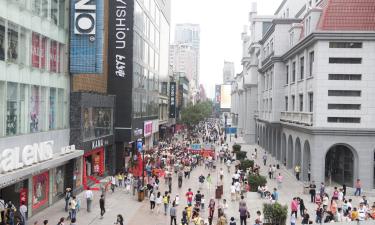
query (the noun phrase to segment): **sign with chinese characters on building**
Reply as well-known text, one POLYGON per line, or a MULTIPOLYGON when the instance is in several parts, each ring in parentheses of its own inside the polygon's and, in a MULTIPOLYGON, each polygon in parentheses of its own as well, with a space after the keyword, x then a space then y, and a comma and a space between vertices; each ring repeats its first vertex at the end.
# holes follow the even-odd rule
POLYGON ((176 82, 170 82, 170 94, 169 92, 170 96, 168 97, 170 97, 169 114, 169 118, 175 118, 176 116, 176 82))
POLYGON ((145 121, 144 124, 144 137, 147 137, 151 135, 152 133, 153 122, 151 121, 145 121))

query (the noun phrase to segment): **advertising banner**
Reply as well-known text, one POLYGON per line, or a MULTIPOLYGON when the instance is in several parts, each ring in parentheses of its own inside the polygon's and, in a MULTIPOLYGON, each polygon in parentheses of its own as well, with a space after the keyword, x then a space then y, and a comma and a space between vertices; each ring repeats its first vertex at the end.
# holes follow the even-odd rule
POLYGON ((39 68, 39 64, 40 48, 40 38, 39 34, 33 32, 32 35, 32 67, 39 68))
POLYGON ((176 82, 170 82, 170 94, 169 92, 170 96, 168 97, 170 97, 169 114, 169 118, 175 118, 176 114, 176 82))
POLYGON ((55 41, 51 41, 50 48, 50 71, 53 72, 57 72, 57 42, 55 41))
POLYGON ((93 73, 97 74, 102 73, 103 61, 103 53, 104 9, 104 4, 103 0, 71 0, 71 15, 70 48, 70 71, 72 74, 93 73))
POLYGON ((47 43, 47 39, 46 37, 42 37, 41 48, 41 55, 40 53, 41 61, 41 68, 44 69, 45 69, 46 65, 46 53, 47 43))
POLYGON ((132 119, 132 110, 133 66, 133 34, 134 30, 133 26, 134 22, 134 0, 127 1, 109 1, 108 39, 108 90, 109 94, 116 95, 116 116, 115 127, 117 140, 122 141, 120 140, 126 141, 126 136, 129 135, 132 119))
POLYGON ((153 131, 152 126, 153 128, 153 122, 151 121, 145 121, 144 124, 144 137, 147 137, 151 135, 153 131))
POLYGON ((227 109, 231 108, 231 85, 221 85, 221 90, 220 107, 222 109, 227 109))

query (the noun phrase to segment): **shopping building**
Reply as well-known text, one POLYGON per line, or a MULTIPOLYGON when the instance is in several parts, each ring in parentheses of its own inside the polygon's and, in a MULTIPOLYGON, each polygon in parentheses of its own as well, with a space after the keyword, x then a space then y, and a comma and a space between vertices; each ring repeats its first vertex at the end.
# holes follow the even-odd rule
MULTIPOLYGON (((251 124, 255 118, 255 141, 288 168, 292 170, 298 165, 302 168, 302 180, 307 181, 309 171, 311 171, 311 179, 317 182, 325 182, 329 185, 344 185, 353 186, 357 179, 361 179, 364 189, 374 188, 375 180, 375 165, 374 161, 375 137, 374 97, 375 83, 372 66, 375 53, 375 2, 371 0, 359 1, 321 0, 304 2, 299 6, 291 0, 284 0, 275 14, 271 25, 259 40, 250 44, 249 53, 252 54, 252 45, 260 45, 256 50, 258 71, 249 71, 251 75, 258 74, 257 85, 258 92, 257 109, 253 109, 255 117, 249 119, 251 124)), ((255 143, 252 138, 249 143, 255 143)))
POLYGON ((35 214, 62 198, 66 187, 76 187, 81 186, 81 168, 78 166, 83 152, 70 145, 69 114, 69 103, 70 81, 67 68, 68 62, 68 20, 67 1, 50 0, 46 1, 30 1, 22 0, 18 1, 2 0, 0 4, 0 152, 0 197, 6 201, 12 201, 17 207, 24 201, 28 207, 28 216, 35 214))
POLYGON ((159 135, 159 94, 162 82, 169 82, 169 71, 168 56, 170 21, 170 1, 158 0, 145 1, 135 0, 130 0, 124 5, 123 1, 110 1, 108 9, 108 53, 107 57, 108 69, 108 93, 116 96, 114 118, 115 116, 114 128, 115 142, 117 158, 117 166, 123 165, 130 155, 126 154, 125 161, 121 154, 123 152, 130 152, 126 149, 133 148, 135 151, 135 141, 144 137, 145 148, 151 148, 158 139, 159 135))

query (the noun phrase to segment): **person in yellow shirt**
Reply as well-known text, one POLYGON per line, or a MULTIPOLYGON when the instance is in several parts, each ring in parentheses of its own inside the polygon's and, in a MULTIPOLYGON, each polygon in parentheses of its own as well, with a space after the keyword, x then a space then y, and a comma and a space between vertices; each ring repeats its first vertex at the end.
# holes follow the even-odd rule
POLYGON ((190 221, 192 214, 192 205, 190 204, 188 204, 188 206, 186 210, 187 212, 187 219, 189 225, 190 221))
POLYGON ((352 221, 356 221, 358 219, 359 215, 356 207, 354 207, 352 212, 351 213, 351 219, 352 221))

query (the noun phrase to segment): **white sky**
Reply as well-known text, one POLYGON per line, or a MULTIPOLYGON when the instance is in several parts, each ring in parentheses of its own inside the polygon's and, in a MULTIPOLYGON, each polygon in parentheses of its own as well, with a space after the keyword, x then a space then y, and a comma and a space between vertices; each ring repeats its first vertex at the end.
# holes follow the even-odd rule
POLYGON ((200 76, 200 82, 205 87, 208 97, 212 98, 214 95, 214 85, 222 83, 222 72, 224 60, 235 62, 235 73, 240 73, 242 70, 241 62, 242 48, 241 35, 244 25, 248 25, 248 15, 250 11, 252 2, 257 2, 258 8, 258 15, 273 15, 282 0, 171 0, 172 3, 171 44, 174 40, 174 28, 176 23, 195 23, 200 24, 201 30, 201 45, 200 76))

